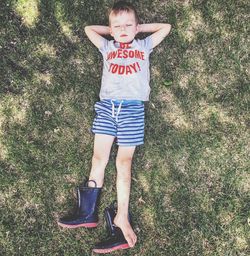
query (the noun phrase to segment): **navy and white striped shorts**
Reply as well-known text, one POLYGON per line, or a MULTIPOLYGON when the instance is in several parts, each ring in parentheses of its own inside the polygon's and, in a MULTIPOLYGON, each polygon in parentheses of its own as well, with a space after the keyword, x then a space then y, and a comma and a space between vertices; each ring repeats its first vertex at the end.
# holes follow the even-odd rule
POLYGON ((101 100, 95 104, 96 117, 95 117, 92 128, 92 132, 96 134, 103 134, 110 135, 116 137, 117 141, 117 145, 124 146, 135 146, 140 145, 144 143, 144 104, 142 101, 132 100, 101 100))

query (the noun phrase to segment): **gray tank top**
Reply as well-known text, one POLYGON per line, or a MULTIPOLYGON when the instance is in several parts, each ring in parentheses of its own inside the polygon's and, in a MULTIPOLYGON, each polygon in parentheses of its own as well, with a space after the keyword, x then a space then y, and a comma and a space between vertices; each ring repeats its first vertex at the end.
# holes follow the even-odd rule
POLYGON ((134 39, 132 43, 125 44, 110 40, 103 39, 103 43, 99 50, 103 56, 103 70, 100 94, 99 93, 100 99, 136 100, 149 101, 150 88, 149 83, 150 79, 149 62, 149 56, 153 49, 151 36, 149 36, 142 40, 134 39))

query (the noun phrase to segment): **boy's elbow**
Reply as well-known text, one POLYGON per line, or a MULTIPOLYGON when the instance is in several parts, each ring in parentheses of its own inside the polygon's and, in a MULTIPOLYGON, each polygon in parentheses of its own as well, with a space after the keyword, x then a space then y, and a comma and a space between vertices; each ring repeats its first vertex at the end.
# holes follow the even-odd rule
POLYGON ((85 33, 87 33, 91 31, 93 31, 93 26, 89 25, 85 26, 84 29, 85 33))
POLYGON ((85 33, 89 30, 89 26, 85 26, 84 29, 85 33))
POLYGON ((166 26, 166 30, 169 31, 170 31, 172 27, 171 24, 165 24, 166 26))
POLYGON ((166 34, 167 36, 170 32, 172 27, 171 24, 165 24, 164 28, 166 29, 164 29, 166 34))

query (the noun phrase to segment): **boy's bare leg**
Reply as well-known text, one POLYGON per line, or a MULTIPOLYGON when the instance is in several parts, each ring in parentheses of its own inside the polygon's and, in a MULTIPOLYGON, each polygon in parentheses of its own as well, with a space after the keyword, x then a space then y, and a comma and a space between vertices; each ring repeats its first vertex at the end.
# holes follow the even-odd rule
POLYGON ((130 191, 131 179, 131 167, 133 155, 135 150, 135 146, 131 147, 119 147, 116 161, 117 173, 117 193, 118 209, 117 214, 114 220, 114 224, 119 227, 122 231, 130 247, 134 246, 137 240, 136 234, 134 232, 128 220, 128 211, 130 191))
MULTIPOLYGON (((89 180, 93 180, 97 182, 97 187, 102 187, 103 185, 105 168, 108 162, 111 148, 114 140, 114 137, 110 135, 99 134, 95 134, 94 145, 94 151, 92 159, 92 165, 89 180)), ((94 185, 91 181, 89 184, 90 187, 94 187, 94 185)))

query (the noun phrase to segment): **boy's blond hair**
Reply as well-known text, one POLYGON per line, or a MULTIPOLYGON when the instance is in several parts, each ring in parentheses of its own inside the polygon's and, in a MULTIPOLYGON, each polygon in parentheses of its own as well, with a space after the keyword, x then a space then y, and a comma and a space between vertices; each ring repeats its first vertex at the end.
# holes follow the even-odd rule
POLYGON ((119 2, 115 2, 113 6, 110 10, 108 15, 109 19, 109 24, 110 22, 110 15, 113 14, 116 16, 117 15, 121 12, 123 12, 134 13, 136 22, 137 24, 139 23, 139 19, 138 14, 135 8, 131 3, 124 1, 117 1, 119 2))

